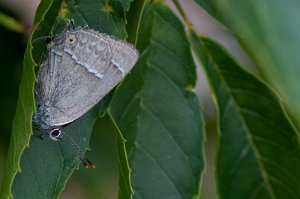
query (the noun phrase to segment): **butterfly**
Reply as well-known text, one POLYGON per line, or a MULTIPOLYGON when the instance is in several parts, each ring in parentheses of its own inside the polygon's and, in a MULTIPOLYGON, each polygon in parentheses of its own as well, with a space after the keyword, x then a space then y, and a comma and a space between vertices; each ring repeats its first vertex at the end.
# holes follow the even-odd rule
MULTIPOLYGON (((35 84, 35 90, 36 112, 33 118, 33 124, 44 134, 48 135, 51 139, 56 141, 61 139, 64 134, 63 129, 68 125, 83 115, 91 109, 117 85, 126 76, 136 63, 139 57, 139 52, 130 44, 125 41, 121 40, 109 35, 95 31, 87 27, 75 27, 73 20, 70 20, 65 30, 60 34, 47 39, 47 53, 44 60, 40 66, 35 84)), ((84 165, 91 164, 84 156, 80 156, 84 165)), ((71 139, 72 144, 78 149, 80 147, 71 139)))

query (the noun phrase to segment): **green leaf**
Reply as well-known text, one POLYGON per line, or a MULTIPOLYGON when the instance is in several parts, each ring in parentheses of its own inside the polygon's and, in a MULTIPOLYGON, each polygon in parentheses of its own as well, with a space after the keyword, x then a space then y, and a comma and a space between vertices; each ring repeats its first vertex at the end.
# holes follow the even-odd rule
MULTIPOLYGON (((102 1, 96 0, 88 1, 42 1, 38 8, 34 22, 35 24, 35 30, 29 40, 24 59, 24 68, 16 114, 13 122, 12 137, 8 157, 7 165, 0 198, 9 198, 13 196, 15 198, 57 198, 64 187, 68 179, 80 162, 76 156, 76 152, 70 141, 66 138, 59 142, 55 142, 46 137, 42 140, 36 136, 32 136, 32 116, 35 110, 33 93, 35 77, 34 70, 34 66, 42 62, 46 48, 45 45, 45 38, 60 32, 65 28, 67 19, 73 19, 76 26, 81 25, 88 25, 95 30, 108 33, 116 36, 122 38, 126 37, 125 24, 125 14, 120 2, 116 1, 102 1)), ((105 111, 111 96, 105 98, 94 108, 75 122, 68 126, 65 130, 66 134, 74 140, 84 152, 87 149, 91 131, 95 119, 105 111)), ((124 150, 120 147, 120 157, 121 161, 125 166, 127 162, 124 150)), ((119 136, 120 146, 125 145, 119 136)), ((128 177, 124 183, 130 184, 128 177)))
POLYGON ((182 23, 176 17, 166 6, 158 1, 150 4, 148 0, 144 6, 139 26, 137 46, 141 55, 140 60, 131 73, 118 89, 112 101, 110 113, 126 140, 126 148, 131 169, 132 186, 134 193, 133 198, 191 198, 198 194, 201 175, 204 167, 203 146, 204 138, 203 119, 196 95, 190 90, 195 86, 196 78, 196 71, 189 45, 182 23))
MULTIPOLYGON (((22 80, 20 86, 19 97, 16 110, 16 114, 13 121, 12 132, 11 140, 6 163, 6 167, 0 194, 0 198, 6 199, 11 197, 11 188, 13 180, 19 170, 20 155, 28 144, 31 133, 31 118, 33 114, 34 110, 33 91, 32 89, 34 84, 34 72, 33 67, 24 67, 22 80)), ((29 52, 31 48, 30 44, 28 44, 26 52, 24 59, 24 65, 28 65, 32 64, 28 61, 30 58, 30 54, 29 52)))
MULTIPOLYGON (((12 198, 11 188, 15 177, 17 173, 21 170, 20 165, 20 161, 21 155, 25 149, 29 144, 30 137, 32 133, 31 119, 33 114, 35 110, 33 92, 34 83, 35 79, 34 70, 34 65, 32 61, 32 55, 31 53, 32 49, 31 36, 27 46, 26 51, 24 57, 24 66, 22 79, 20 84, 19 93, 19 97, 17 105, 16 112, 13 122, 12 129, 11 140, 7 157, 6 166, 5 172, 0 194, 1 198, 12 198)), ((44 1, 40 4, 40 9, 43 10, 50 6, 48 2, 44 1)))
POLYGON ((195 49, 197 56, 200 57, 207 75, 218 109, 218 123, 220 131, 219 147, 216 168, 218 187, 220 198, 230 198, 234 199, 239 198, 279 198, 294 199, 299 198, 300 192, 300 150, 297 131, 293 127, 287 117, 277 96, 271 91, 269 87, 244 70, 220 47, 212 41, 206 38, 199 38, 192 32, 190 37, 195 49))
POLYGON ((214 17, 214 13, 218 14, 224 23, 238 38, 241 44, 251 57, 255 63, 258 70, 261 74, 279 94, 282 99, 298 130, 300 129, 300 102, 299 104, 300 94, 299 89, 300 57, 298 53, 300 50, 300 21, 298 20, 300 16, 299 9, 300 5, 299 1, 289 1, 289 3, 279 0, 255 1, 245 1, 227 0, 220 1, 204 0, 215 8, 214 12, 210 12, 214 17))
MULTIPOLYGON (((120 171, 119 178, 119 189, 118 198, 121 199, 127 199, 132 198, 133 192, 133 190, 131 184, 131 175, 130 177, 131 170, 129 165, 128 158, 126 151, 125 143, 126 141, 123 137, 120 130, 118 128, 117 130, 118 134, 117 145, 119 157, 119 167, 120 171)), ((117 124, 114 125, 117 127, 117 124)))
POLYGON ((128 11, 131 3, 132 2, 135 0, 119 0, 119 2, 120 2, 122 6, 125 11, 128 11))

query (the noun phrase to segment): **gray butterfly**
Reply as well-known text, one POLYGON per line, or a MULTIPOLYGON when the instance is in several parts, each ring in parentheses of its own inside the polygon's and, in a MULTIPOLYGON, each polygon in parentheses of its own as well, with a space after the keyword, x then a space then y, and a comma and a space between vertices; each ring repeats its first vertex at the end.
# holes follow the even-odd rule
POLYGON ((74 23, 71 21, 62 33, 51 38, 47 45, 47 55, 39 69, 35 85, 35 96, 37 111, 33 118, 33 124, 38 126, 40 130, 54 140, 59 140, 62 136, 64 127, 80 117, 88 111, 94 106, 118 84, 133 67, 137 61, 139 56, 138 52, 131 44, 108 35, 94 31, 88 27, 80 28, 75 28, 74 23))

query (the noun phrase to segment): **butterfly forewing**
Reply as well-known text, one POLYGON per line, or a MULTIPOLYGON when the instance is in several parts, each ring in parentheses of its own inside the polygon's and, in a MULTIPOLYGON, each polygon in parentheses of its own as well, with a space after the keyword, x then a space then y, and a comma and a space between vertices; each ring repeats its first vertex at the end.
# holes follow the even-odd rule
POLYGON ((58 36, 53 38, 51 43, 48 46, 48 57, 41 66, 37 79, 36 88, 43 89, 35 93, 40 93, 38 98, 43 101, 48 108, 50 118, 48 122, 50 126, 59 126, 67 124, 77 119, 89 110, 96 104, 116 86, 132 68, 138 59, 138 52, 129 44, 125 42, 104 34, 96 32, 86 28, 81 28, 74 30, 68 30, 58 36))

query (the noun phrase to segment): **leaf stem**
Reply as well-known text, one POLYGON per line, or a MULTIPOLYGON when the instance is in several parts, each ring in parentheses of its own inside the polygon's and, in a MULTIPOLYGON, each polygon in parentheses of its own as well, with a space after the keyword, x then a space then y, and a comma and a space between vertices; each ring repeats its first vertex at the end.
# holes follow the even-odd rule
POLYGON ((181 5, 178 0, 172 0, 179 13, 188 27, 189 29, 193 29, 193 25, 186 15, 181 5))

